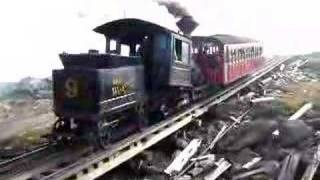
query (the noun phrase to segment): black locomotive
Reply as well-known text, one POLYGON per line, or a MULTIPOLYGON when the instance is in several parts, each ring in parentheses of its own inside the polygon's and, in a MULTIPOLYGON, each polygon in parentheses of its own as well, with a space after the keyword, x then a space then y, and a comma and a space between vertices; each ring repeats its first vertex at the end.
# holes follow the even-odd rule
MULTIPOLYGON (((102 54, 94 50, 84 54, 59 54, 65 69, 53 70, 54 94, 54 109, 58 119, 54 126, 53 136, 57 139, 80 137, 94 140, 105 147, 111 140, 125 136, 129 133, 164 119, 169 114, 170 109, 187 103, 191 97, 190 91, 193 86, 191 78, 192 67, 191 62, 191 40, 187 36, 179 34, 152 23, 136 19, 121 19, 100 26, 94 29, 95 32, 103 34, 106 40, 106 52, 102 54)), ((187 25, 195 29, 196 23, 192 22, 187 25)))

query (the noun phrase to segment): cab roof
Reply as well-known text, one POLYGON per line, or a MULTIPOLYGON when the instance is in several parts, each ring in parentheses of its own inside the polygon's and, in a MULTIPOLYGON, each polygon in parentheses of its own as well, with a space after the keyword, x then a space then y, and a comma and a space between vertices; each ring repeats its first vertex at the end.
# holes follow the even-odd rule
POLYGON ((99 26, 94 29, 95 32, 106 35, 107 36, 115 38, 121 38, 129 33, 130 33, 131 37, 132 35, 138 37, 136 38, 140 38, 140 36, 144 36, 146 34, 152 34, 158 32, 164 32, 177 34, 181 36, 184 36, 178 33, 161 26, 157 24, 139 19, 131 18, 124 18, 126 19, 121 19, 109 22, 99 26))
POLYGON ((217 42, 221 43, 222 45, 233 44, 237 44, 250 43, 259 42, 259 41, 252 39, 244 37, 234 36, 235 35, 221 34, 216 34, 218 35, 206 36, 193 36, 192 39, 194 41, 198 41, 217 42))

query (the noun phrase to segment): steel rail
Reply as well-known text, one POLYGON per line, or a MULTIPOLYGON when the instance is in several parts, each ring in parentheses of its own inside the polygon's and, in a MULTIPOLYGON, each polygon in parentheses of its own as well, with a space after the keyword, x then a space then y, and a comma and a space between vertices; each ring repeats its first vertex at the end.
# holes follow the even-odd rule
POLYGON ((259 70, 255 73, 245 78, 229 87, 217 94, 207 99, 197 103, 186 110, 177 114, 170 118, 146 129, 139 133, 133 135, 109 147, 109 149, 102 151, 102 150, 86 157, 81 157, 75 162, 63 168, 54 168, 50 170, 50 174, 39 176, 39 174, 33 174, 33 180, 39 179, 46 180, 55 180, 59 179, 78 180, 78 179, 85 180, 94 179, 99 177, 123 163, 165 138, 182 128, 207 111, 209 107, 220 103, 237 94, 241 90, 267 74, 282 63, 290 58, 277 58, 268 61, 267 65, 259 70))
POLYGON ((44 143, 46 144, 43 144, 39 146, 33 150, 26 152, 20 155, 16 156, 12 158, 7 159, 2 161, 0 161, 0 168, 3 167, 10 165, 10 164, 19 160, 24 159, 40 152, 47 150, 49 147, 49 143, 44 143))

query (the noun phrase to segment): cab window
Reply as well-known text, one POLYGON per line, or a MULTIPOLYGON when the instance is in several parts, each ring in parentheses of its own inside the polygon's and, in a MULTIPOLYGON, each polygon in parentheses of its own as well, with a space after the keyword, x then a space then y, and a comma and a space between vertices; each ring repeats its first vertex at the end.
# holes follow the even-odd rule
POLYGON ((190 56, 189 49, 189 44, 185 42, 182 42, 182 60, 184 63, 188 63, 189 59, 189 54, 190 56))
POLYGON ((174 44, 174 56, 175 60, 179 62, 188 63, 190 54, 189 50, 190 48, 189 44, 178 39, 175 39, 174 44))
POLYGON ((116 51, 116 44, 117 44, 116 40, 111 39, 110 42, 110 49, 108 50, 112 51, 116 51))
POLYGON ((175 39, 175 51, 174 56, 175 54, 175 60, 180 61, 182 61, 182 41, 178 39, 175 39))
POLYGON ((121 45, 120 55, 123 56, 129 56, 130 54, 130 47, 128 45, 122 44, 121 45))

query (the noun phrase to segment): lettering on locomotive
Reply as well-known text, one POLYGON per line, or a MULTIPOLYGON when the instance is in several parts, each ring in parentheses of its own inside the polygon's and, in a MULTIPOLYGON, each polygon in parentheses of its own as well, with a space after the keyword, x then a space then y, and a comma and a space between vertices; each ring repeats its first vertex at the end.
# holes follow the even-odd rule
POLYGON ((113 97, 120 96, 124 95, 129 93, 130 86, 120 77, 114 77, 112 81, 112 95, 113 97))

